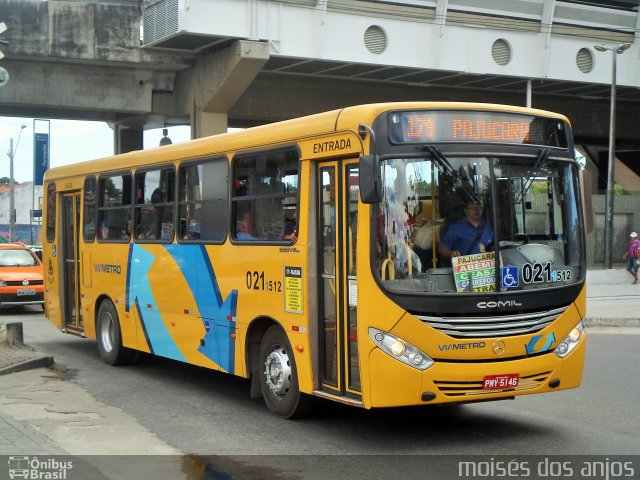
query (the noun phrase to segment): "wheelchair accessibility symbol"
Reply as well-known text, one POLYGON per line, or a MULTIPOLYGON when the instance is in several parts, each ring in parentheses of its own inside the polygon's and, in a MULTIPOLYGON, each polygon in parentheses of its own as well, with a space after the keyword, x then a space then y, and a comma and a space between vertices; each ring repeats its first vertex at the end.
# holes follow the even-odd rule
POLYGON ((501 266, 501 285, 506 288, 518 288, 519 284, 518 266, 501 266))

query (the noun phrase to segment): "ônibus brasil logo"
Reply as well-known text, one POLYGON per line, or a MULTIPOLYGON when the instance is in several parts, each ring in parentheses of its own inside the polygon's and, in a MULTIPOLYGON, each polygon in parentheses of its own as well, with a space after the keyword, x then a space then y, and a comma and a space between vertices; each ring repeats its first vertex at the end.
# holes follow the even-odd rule
POLYGON ((9 476, 10 480, 17 479, 40 480, 67 480, 67 471, 73 468, 72 461, 61 461, 53 458, 41 459, 37 457, 19 456, 9 456, 8 462, 9 476))

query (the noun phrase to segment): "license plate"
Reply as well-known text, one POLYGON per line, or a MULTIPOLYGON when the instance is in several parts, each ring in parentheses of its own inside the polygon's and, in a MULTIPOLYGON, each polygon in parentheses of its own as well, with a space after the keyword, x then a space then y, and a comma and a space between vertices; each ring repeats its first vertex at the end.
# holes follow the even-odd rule
POLYGON ((18 296, 22 296, 35 295, 36 293, 35 289, 19 289, 18 288, 17 293, 18 296))
POLYGON ((495 389, 514 388, 518 386, 519 380, 519 374, 504 374, 502 375, 497 375, 485 376, 483 382, 483 389, 488 390, 495 389))

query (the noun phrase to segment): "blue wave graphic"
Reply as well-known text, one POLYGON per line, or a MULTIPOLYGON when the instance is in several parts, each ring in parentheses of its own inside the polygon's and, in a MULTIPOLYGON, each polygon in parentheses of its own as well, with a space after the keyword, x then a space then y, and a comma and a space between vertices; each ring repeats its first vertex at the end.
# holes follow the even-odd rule
POLYGON ((140 307, 139 311, 146 338, 148 339, 150 350, 155 354, 165 357, 186 362, 186 358, 175 344, 157 307, 157 303, 152 292, 149 279, 149 271, 156 257, 138 245, 131 243, 130 250, 127 282, 128 286, 126 302, 127 311, 131 311, 136 302, 140 307), (155 308, 145 308, 146 305, 153 305, 155 308))
POLYGON ((204 345, 199 346, 198 351, 216 363, 227 372, 234 373, 235 369, 235 340, 230 335, 235 332, 238 290, 232 290, 224 301, 218 284, 214 270, 204 246, 200 245, 188 245, 172 244, 165 247, 180 269, 195 299, 199 314, 205 328, 204 345))

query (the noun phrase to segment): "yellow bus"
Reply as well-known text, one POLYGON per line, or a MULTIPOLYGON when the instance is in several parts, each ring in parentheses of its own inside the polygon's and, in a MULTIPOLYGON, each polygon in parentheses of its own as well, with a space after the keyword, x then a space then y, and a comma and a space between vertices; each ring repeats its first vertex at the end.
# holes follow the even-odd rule
POLYGON ((251 397, 261 397, 274 414, 288 418, 305 414, 314 396, 366 408, 488 401, 580 386, 587 340, 584 326, 586 261, 580 179, 569 121, 561 115, 539 110, 488 104, 415 102, 361 105, 182 143, 50 169, 45 177, 44 248, 46 315, 63 332, 97 339, 99 354, 110 365, 127 364, 140 351, 249 378, 251 397))

